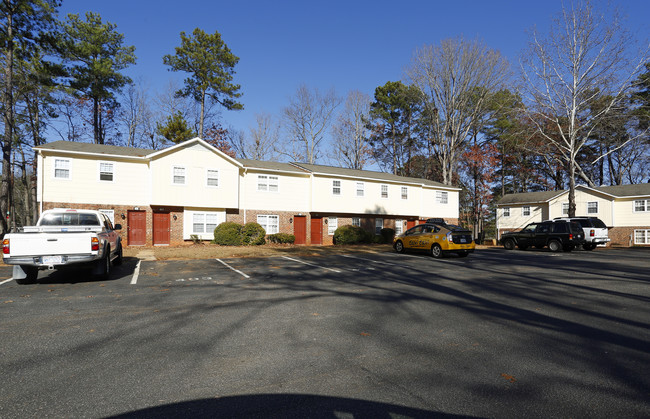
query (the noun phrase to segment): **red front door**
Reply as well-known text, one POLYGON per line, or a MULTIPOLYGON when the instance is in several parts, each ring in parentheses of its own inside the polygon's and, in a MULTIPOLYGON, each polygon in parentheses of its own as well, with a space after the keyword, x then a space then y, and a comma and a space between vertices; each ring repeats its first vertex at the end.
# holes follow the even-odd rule
POLYGON ((318 244, 322 244, 322 217, 316 217, 318 218, 311 217, 311 245, 318 244))
POLYGON ((146 213, 143 211, 128 211, 128 238, 127 236, 128 245, 146 245, 146 213))
POLYGON ((153 245, 170 245, 170 213, 153 213, 153 245))
POLYGON ((294 216, 294 226, 295 244, 302 245, 306 244, 306 216, 294 216))

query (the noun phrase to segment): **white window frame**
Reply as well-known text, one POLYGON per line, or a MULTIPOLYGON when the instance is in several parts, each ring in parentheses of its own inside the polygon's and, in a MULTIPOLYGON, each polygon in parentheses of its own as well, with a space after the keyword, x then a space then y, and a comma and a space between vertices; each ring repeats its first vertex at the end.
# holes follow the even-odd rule
POLYGON ((342 190, 342 184, 341 180, 333 179, 332 182, 332 195, 335 196, 341 196, 342 190))
POLYGON ((502 215, 505 219, 505 217, 510 217, 510 212, 511 208, 509 207, 504 207, 503 210, 502 215))
POLYGON ((445 205, 448 204, 449 201, 448 196, 448 192, 446 191, 436 191, 436 203, 445 205))
POLYGON ((257 216, 257 223, 261 225, 264 229, 267 235, 279 233, 279 216, 274 214, 261 214, 257 216))
POLYGON ((338 227, 338 218, 335 216, 329 216, 327 222, 328 220, 328 235, 334 235, 335 232, 338 227))
POLYGON ((635 200, 634 203, 634 212, 650 212, 650 200, 635 200))
POLYGON ((522 216, 530 216, 531 212, 530 206, 523 206, 522 209, 522 216))
POLYGON ((375 235, 380 235, 381 233, 381 231, 384 227, 384 219, 382 218, 376 218, 375 225, 375 235))
POLYGON ((191 234, 202 235, 202 234, 213 235, 214 230, 219 223, 219 214, 215 212, 200 212, 192 211, 191 227, 191 234), (200 224, 201 226, 201 232, 195 227, 200 224))
POLYGON ((562 203, 562 215, 568 215, 569 211, 569 203, 562 203))
MULTIPOLYGON (((187 170, 185 166, 179 165, 172 165, 171 173, 171 177, 172 185, 182 186, 187 184, 187 170), (182 169, 182 177, 183 182, 182 183, 178 182, 176 182, 176 176, 177 178, 176 170, 178 169, 182 169)), ((180 179, 181 175, 178 175, 180 179)))
POLYGON ((408 199, 408 187, 403 187, 405 186, 401 187, 401 199, 405 199, 404 200, 408 199))
POLYGON ((388 199, 389 196, 388 191, 388 186, 387 184, 383 184, 380 186, 381 194, 382 195, 380 195, 382 199, 388 199))
POLYGON ((206 171, 206 186, 210 188, 218 188, 219 186, 219 169, 207 168, 206 171), (210 184, 210 180, 216 180, 216 185, 212 185, 210 184))
POLYGON ((634 232, 634 244, 638 244, 643 245, 650 244, 650 229, 635 229, 634 232), (638 240, 640 236, 643 236, 643 241, 638 240), (641 234, 638 233, 643 233, 641 234))
POLYGON ((352 217, 352 225, 357 227, 361 227, 361 218, 359 217, 352 217))
POLYGON ((356 182, 356 196, 359 197, 364 197, 365 195, 365 183, 363 182, 356 182))
POLYGON ((396 235, 404 233, 403 232, 404 220, 400 219, 396 219, 395 222, 395 233, 396 235))
POLYGON ((54 158, 53 171, 53 176, 55 179, 64 180, 71 180, 72 176, 72 160, 67 158, 54 158), (67 170, 67 177, 57 176, 57 161, 66 162, 67 166, 66 168, 60 168, 60 170, 67 170))
POLYGON ((270 192, 274 192, 274 193, 279 191, 279 177, 272 175, 258 175, 257 182, 257 191, 270 192))
POLYGON ((598 201, 589 201, 591 202, 587 202, 587 215, 592 214, 598 214, 599 212, 599 208, 598 201), (595 208, 595 211, 591 210, 595 208))
POLYGON ((115 178, 115 163, 113 162, 103 161, 99 161, 98 164, 98 180, 101 182, 114 182, 115 178), (111 177, 110 180, 106 179, 102 179, 102 173, 110 174, 111 177), (106 170, 102 170, 102 165, 110 165, 110 171, 106 170))

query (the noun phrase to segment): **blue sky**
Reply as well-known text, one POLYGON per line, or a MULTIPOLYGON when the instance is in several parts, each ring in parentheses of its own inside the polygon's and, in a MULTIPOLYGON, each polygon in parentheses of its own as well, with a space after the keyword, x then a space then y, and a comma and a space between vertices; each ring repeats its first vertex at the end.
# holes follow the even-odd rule
MULTIPOLYGON (((162 91, 171 79, 182 80, 183 74, 169 72, 168 67, 162 64, 163 55, 172 53, 180 43, 180 31, 188 33, 198 27, 209 33, 217 31, 240 61, 236 68, 235 81, 242 86, 244 111, 222 111, 222 124, 246 131, 253 123, 255 113, 266 112, 278 117, 301 82, 324 91, 332 87, 342 96, 354 88, 372 96, 376 87, 390 81, 401 80, 415 48, 453 37, 480 38, 491 48, 498 50, 514 64, 527 41, 527 31, 536 25, 543 31, 553 15, 561 11, 561 0, 527 1, 486 0, 482 1, 292 1, 128 0, 64 0, 59 14, 98 12, 104 21, 115 23, 118 31, 125 35, 126 44, 136 46, 137 64, 124 72, 135 80, 144 80, 151 94, 162 91)), ((650 0, 619 1, 622 14, 627 16, 630 29, 641 42, 649 37, 650 0)))

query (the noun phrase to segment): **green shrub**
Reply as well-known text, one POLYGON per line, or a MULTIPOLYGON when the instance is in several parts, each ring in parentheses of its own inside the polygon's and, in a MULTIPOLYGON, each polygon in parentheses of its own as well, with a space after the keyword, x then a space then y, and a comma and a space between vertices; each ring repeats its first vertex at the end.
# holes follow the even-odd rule
POLYGON ((382 228, 380 231, 380 236, 382 239, 382 243, 392 243, 393 239, 395 235, 395 230, 391 228, 382 228))
POLYGON ((225 222, 220 224, 215 228, 214 233, 214 243, 221 245, 228 246, 234 246, 241 245, 241 235, 242 225, 232 222, 225 222))
POLYGON ((372 235, 362 228, 357 226, 346 225, 337 228, 334 234, 334 244, 340 245, 351 244, 372 243, 372 235))
POLYGON ((241 240, 242 244, 247 245, 263 245, 266 243, 265 238, 266 233, 263 227, 259 224, 255 222, 250 222, 241 227, 241 240))
POLYGON ((268 238, 269 242, 273 243, 284 244, 293 244, 295 241, 295 236, 291 234, 281 233, 277 233, 275 234, 269 235, 268 238))

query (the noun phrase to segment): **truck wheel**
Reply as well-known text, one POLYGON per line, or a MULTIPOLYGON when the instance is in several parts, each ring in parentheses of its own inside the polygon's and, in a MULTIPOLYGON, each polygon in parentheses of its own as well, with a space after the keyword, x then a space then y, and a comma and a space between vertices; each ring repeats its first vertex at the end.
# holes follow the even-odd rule
POLYGON ((20 266, 25 274, 25 278, 15 278, 16 283, 22 285, 34 284, 37 280, 38 272, 38 268, 31 266, 20 266))
POLYGON ((548 244, 549 249, 553 252, 559 252, 562 248, 562 246, 560 242, 556 240, 551 240, 548 244))
POLYGON ((435 258, 441 258, 443 255, 442 249, 441 249, 440 245, 436 244, 433 244, 431 248, 431 255, 435 258))
POLYGON ((592 244, 584 244, 583 247, 583 249, 589 251, 594 250, 596 246, 592 244))
POLYGON ((123 262, 123 251, 121 243, 118 244, 118 249, 116 257, 113 263, 114 263, 115 266, 118 266, 122 264, 123 262))
POLYGON ((514 250, 515 246, 515 244, 514 240, 510 239, 507 239, 503 241, 503 245, 506 250, 514 250))
POLYGON ((99 264, 97 272, 97 278, 101 280, 108 280, 110 275, 111 264, 110 255, 110 248, 107 248, 104 258, 96 262, 99 264))

